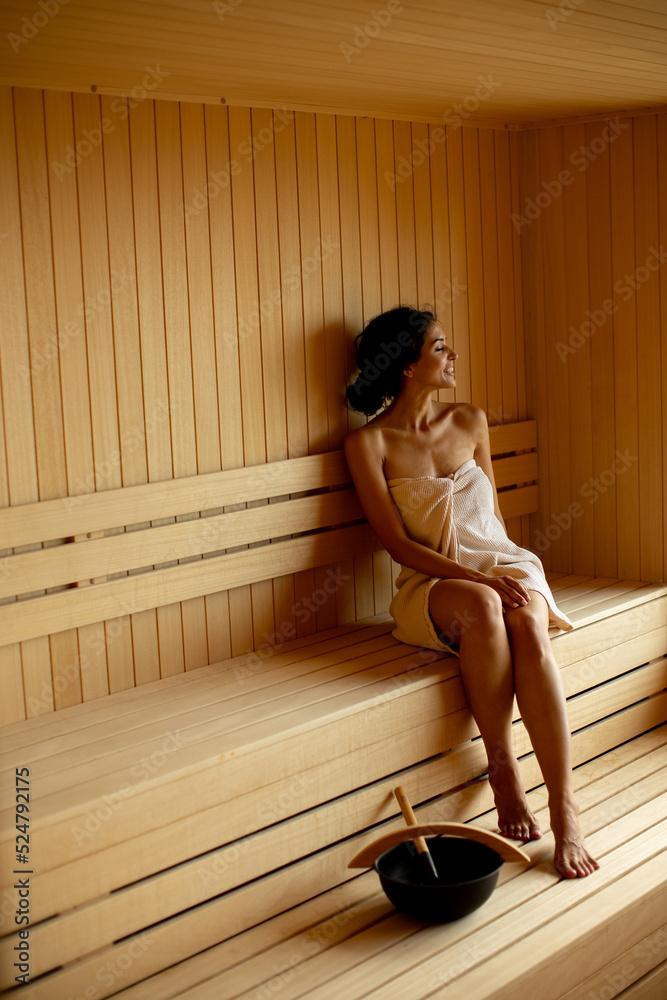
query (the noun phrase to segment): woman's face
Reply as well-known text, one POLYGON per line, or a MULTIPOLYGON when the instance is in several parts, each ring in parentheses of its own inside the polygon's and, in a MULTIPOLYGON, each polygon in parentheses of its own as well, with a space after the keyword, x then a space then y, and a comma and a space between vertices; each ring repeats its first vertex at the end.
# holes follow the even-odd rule
POLYGON ((437 389, 454 388, 456 384, 454 370, 454 361, 458 356, 454 350, 447 345, 445 335, 439 323, 435 321, 429 325, 418 360, 407 367, 414 373, 412 377, 424 385, 437 389))

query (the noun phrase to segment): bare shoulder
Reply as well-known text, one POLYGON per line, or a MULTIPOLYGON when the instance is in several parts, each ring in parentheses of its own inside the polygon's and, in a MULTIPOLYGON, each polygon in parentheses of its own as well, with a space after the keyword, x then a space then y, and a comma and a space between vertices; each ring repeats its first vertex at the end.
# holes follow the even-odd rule
POLYGON ((477 438, 481 435, 488 433, 488 426, 486 414, 483 409, 474 404, 465 402, 450 404, 447 409, 456 425, 468 431, 477 438))
POLYGON ((384 459, 384 442, 381 426, 375 426, 373 421, 349 432, 344 441, 344 449, 347 460, 363 459, 367 462, 374 459, 382 463, 384 459))

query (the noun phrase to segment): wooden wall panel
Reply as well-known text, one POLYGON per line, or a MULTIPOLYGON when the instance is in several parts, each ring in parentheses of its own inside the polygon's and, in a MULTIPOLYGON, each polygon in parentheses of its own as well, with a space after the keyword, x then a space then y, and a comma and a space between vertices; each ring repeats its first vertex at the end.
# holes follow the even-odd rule
MULTIPOLYGON (((6 319, 0 334, 4 436, 0 502, 14 504, 55 496, 74 504, 78 493, 227 469, 340 448, 347 430, 365 419, 344 407, 344 387, 354 368, 353 337, 375 314, 399 304, 433 305, 459 356, 457 389, 442 397, 489 405, 492 424, 526 416, 519 237, 511 220, 519 199, 517 136, 468 128, 275 110, 5 89, 0 93, 3 174, 0 252, 8 259, 0 277, 6 319)), ((129 616, 122 611, 112 621, 2 649, 3 721, 46 711, 330 626, 387 610, 398 569, 384 552, 344 563, 341 587, 314 611, 327 578, 324 568, 129 616)), ((520 542, 524 528, 519 520, 509 528, 520 542)))
POLYGON ((664 383, 667 334, 665 286, 667 180, 663 152, 667 118, 664 114, 610 119, 584 125, 544 128, 517 135, 521 158, 519 228, 523 263, 525 341, 527 353, 528 416, 537 418, 540 456, 540 513, 532 516, 531 545, 551 570, 658 582, 665 579, 665 526, 667 520, 665 408, 664 383))

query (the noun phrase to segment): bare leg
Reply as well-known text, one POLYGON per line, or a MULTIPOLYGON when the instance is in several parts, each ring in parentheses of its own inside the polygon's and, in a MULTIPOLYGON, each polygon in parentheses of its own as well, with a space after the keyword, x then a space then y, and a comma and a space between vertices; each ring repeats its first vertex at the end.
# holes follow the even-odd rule
POLYGON ((514 667, 514 680, 518 706, 527 729, 548 790, 552 832, 555 839, 555 863, 557 871, 567 879, 587 875, 600 867, 587 851, 580 829, 571 776, 570 734, 559 670, 554 658, 548 633, 548 608, 544 596, 531 590, 531 601, 523 607, 507 611, 505 617, 514 667))
POLYGON ((489 761, 489 776, 497 807, 500 833, 511 838, 525 841, 541 837, 537 821, 528 807, 512 745, 511 733, 514 684, 511 653, 500 598, 492 589, 482 584, 457 580, 442 580, 432 587, 430 599, 430 612, 436 627, 459 644, 461 673, 470 708, 481 733, 489 761))

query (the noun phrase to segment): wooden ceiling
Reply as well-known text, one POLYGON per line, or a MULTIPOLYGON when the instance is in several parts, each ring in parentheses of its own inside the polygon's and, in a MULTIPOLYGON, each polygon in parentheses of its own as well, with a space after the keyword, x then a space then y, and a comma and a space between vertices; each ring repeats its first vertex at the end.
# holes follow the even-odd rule
POLYGON ((667 0, 370 0, 44 0, 4 0, 0 9, 1 58, 0 82, 9 85, 140 95, 233 104, 432 121, 455 121, 520 129, 541 122, 601 116, 605 113, 663 109, 667 104, 667 0))

